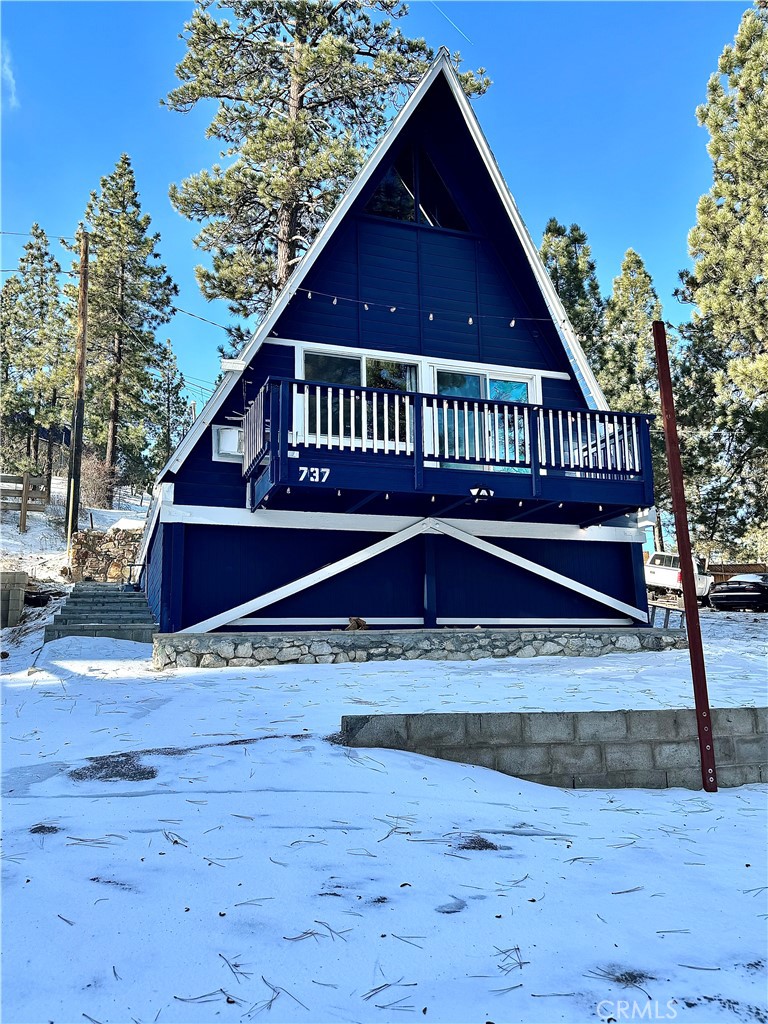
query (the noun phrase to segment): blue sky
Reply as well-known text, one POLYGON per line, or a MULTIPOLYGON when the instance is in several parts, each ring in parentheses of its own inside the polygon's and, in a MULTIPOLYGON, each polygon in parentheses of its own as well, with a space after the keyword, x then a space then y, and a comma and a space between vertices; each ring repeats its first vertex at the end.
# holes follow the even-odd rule
MULTIPOLYGON (((402 25, 407 33, 463 53, 465 67, 485 66, 495 84, 474 108, 536 244, 550 215, 587 231, 603 292, 608 294, 626 248, 635 247, 651 272, 667 318, 677 322, 688 316, 672 297, 679 268, 689 265, 686 242, 698 198, 712 183, 706 130, 697 126, 695 112, 724 45, 734 39, 746 2, 506 2, 417 0, 402 25)), ((181 115, 162 108, 159 101, 175 84, 174 68, 185 52, 179 34, 193 7, 188 2, 23 2, 2 3, 2 230, 26 233, 36 219, 55 241, 59 234, 73 234, 91 193, 125 151, 132 157, 143 207, 161 235, 160 253, 180 288, 179 307, 222 324, 229 320, 225 302, 206 303, 199 294, 193 271, 201 256, 192 245, 195 227, 172 210, 167 187, 218 159, 216 144, 204 138, 210 110, 181 115)), ((178 313, 163 333, 170 337, 191 387, 210 385, 219 371, 216 347, 225 337, 217 328, 178 313)), ((15 268, 24 237, 2 235, 2 270, 15 268)), ((54 252, 66 267, 70 259, 53 244, 54 252)))

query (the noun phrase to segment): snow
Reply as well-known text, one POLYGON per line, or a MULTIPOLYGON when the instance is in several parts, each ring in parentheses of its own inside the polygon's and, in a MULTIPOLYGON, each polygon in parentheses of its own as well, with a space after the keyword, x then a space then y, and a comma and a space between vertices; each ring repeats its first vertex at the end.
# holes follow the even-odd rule
POLYGON ((130 530, 143 529, 145 524, 145 520, 125 517, 122 517, 110 525, 106 532, 109 533, 116 530, 130 530))
MULTIPOLYGON (((479 768, 396 751, 347 749, 330 741, 342 714, 411 711, 651 708, 691 706, 690 669, 686 652, 642 653, 587 659, 557 658, 152 671, 149 645, 73 637, 44 646, 39 627, 20 636, 2 663, 3 777, 3 1020, 8 1024, 96 1022, 101 1024, 325 1021, 576 1022, 599 1020, 766 1021, 766 790, 762 784, 718 791, 566 790, 535 785, 479 768)), ((765 706, 766 616, 707 612, 702 616, 712 706, 765 706)))
MULTIPOLYGON (((29 512, 27 518, 27 532, 19 534, 19 513, 7 510, 0 512, 0 535, 2 539, 2 552, 0 556, 0 568, 11 571, 23 571, 40 581, 63 583, 62 571, 67 563, 66 529, 64 519, 65 511, 66 478, 53 477, 51 491, 51 502, 45 512, 29 512)), ((148 496, 132 496, 127 489, 120 488, 116 494, 115 509, 86 508, 80 518, 80 527, 107 531, 111 528, 143 528, 148 502, 148 496)))
MULTIPOLYGON (((28 675, 33 638, 11 653, 4 682, 4 1021, 144 1021, 393 1021, 408 1015, 435 1021, 585 1021, 614 1015, 620 999, 661 1020, 704 1021, 764 1019, 766 912, 765 785, 706 794, 686 791, 566 791, 522 782, 487 770, 394 751, 349 750, 328 741, 344 713, 406 710, 668 707, 690 704, 686 653, 446 663, 425 662, 152 672, 147 645, 72 637, 46 646, 28 675)), ((764 703, 765 618, 704 615, 713 706, 764 703)))

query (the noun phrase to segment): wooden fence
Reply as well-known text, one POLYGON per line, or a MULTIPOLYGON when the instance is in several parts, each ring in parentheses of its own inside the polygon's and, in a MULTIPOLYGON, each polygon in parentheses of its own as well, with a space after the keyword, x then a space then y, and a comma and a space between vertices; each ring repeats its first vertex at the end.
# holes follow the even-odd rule
POLYGON ((28 511, 44 511, 50 499, 50 495, 46 487, 45 476, 32 476, 29 472, 18 475, 12 475, 4 474, 0 475, 0 509, 4 510, 19 511, 19 533, 27 532, 26 519, 28 511))

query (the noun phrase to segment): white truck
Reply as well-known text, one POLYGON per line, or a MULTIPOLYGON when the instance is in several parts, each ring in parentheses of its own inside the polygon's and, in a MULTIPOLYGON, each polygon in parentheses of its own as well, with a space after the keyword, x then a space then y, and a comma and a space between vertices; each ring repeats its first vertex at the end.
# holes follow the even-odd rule
MULTIPOLYGON (((645 564, 645 581, 648 590, 653 596, 670 593, 677 596, 682 595, 682 574, 680 566, 680 555, 663 552, 654 552, 645 564)), ((705 563, 701 560, 694 556, 693 561, 696 594, 699 601, 704 604, 708 603, 708 597, 710 589, 714 582, 714 578, 707 573, 705 563)))

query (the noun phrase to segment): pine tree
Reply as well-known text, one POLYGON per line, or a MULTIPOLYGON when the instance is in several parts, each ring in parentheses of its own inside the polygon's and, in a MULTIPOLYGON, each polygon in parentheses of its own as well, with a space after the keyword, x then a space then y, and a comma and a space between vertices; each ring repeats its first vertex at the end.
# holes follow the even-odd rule
POLYGON ((768 350, 768 173, 768 7, 764 6, 745 12, 733 45, 726 46, 708 85, 707 101, 696 110, 699 123, 707 128, 711 138, 707 148, 713 162, 713 186, 698 202, 696 224, 689 234, 689 250, 696 264, 688 283, 690 295, 703 315, 711 316, 714 336, 733 348, 736 355, 754 356, 768 350))
POLYGON ((620 275, 614 279, 612 293, 606 305, 605 320, 605 352, 599 380, 610 408, 638 412, 654 412, 658 403, 658 387, 652 335, 652 321, 661 319, 662 309, 650 276, 640 256, 631 248, 626 252, 622 262, 620 275))
MULTIPOLYGON (((681 342, 674 368, 682 456, 689 515, 698 535, 701 554, 713 555, 716 551, 738 553, 740 538, 759 537, 761 520, 754 512, 768 507, 768 473, 753 471, 768 450, 768 419, 765 415, 766 393, 759 394, 767 369, 764 355, 753 361, 738 360, 738 370, 744 373, 733 380, 734 366, 714 334, 710 317, 698 317, 694 322, 680 327, 681 342), (743 430, 744 419, 750 422, 751 430, 743 430)), ((742 553, 750 558, 750 543, 747 539, 748 550, 742 553)))
MULTIPOLYGON (((226 298, 236 316, 263 314, 288 277, 386 125, 390 111, 421 76, 433 54, 423 40, 406 38, 392 23, 408 12, 398 0, 348 4, 327 0, 276 0, 267 4, 252 0, 228 0, 220 5, 233 19, 219 17, 214 0, 199 0, 190 22, 185 26, 187 53, 175 71, 181 83, 165 100, 170 109, 186 112, 202 101, 215 100, 218 108, 207 133, 221 142, 225 164, 193 175, 170 191, 172 203, 185 217, 203 224, 195 245, 211 255, 211 266, 196 268, 201 289, 207 298, 226 298), (374 21, 374 12, 386 16, 374 21)), ((463 86, 469 95, 481 93, 491 84, 482 70, 462 74, 463 86)))
POLYGON ((37 224, 33 224, 16 273, 5 282, 0 300, 0 379, 3 393, 2 428, 2 463, 5 470, 28 468, 45 474, 49 483, 52 472, 53 449, 58 430, 68 418, 73 356, 71 332, 67 321, 65 300, 60 289, 61 266, 51 254, 46 234, 37 224), (41 454, 40 443, 42 434, 47 434, 46 455, 41 454))
POLYGON ((150 439, 150 463, 154 474, 158 473, 165 465, 191 424, 191 418, 189 405, 184 395, 185 379, 178 369, 176 357, 172 349, 170 339, 167 339, 162 364, 155 379, 153 393, 153 403, 154 409, 151 423, 148 424, 148 435, 150 439))
POLYGON ((689 234, 689 249, 694 262, 693 272, 683 272, 680 297, 696 304, 691 331, 705 355, 710 377, 705 389, 712 402, 707 416, 712 444, 718 445, 707 475, 701 466, 697 482, 702 495, 698 516, 712 543, 733 550, 738 538, 768 524, 768 279, 768 9, 763 3, 744 13, 734 43, 726 46, 708 85, 706 102, 697 109, 698 122, 710 132, 708 150, 713 162, 713 185, 697 205, 697 222, 689 234))
POLYGON ((593 370, 599 372, 604 357, 603 334, 604 302, 601 296, 595 266, 585 232, 576 223, 567 228, 552 217, 546 225, 540 250, 542 259, 593 370))
POLYGON ((157 247, 161 236, 149 233, 151 218, 142 212, 130 158, 124 153, 111 174, 101 179, 100 193, 92 192, 84 217, 91 231, 89 272, 88 363, 86 374, 86 437, 106 463, 112 479, 111 497, 118 477, 128 483, 144 483, 147 475, 145 425, 152 407, 153 370, 162 365, 163 348, 155 339, 155 330, 170 319, 177 290, 160 259, 157 247))
POLYGON ((612 293, 606 304, 604 334, 604 356, 598 379, 609 407, 616 410, 653 414, 658 418, 652 426, 651 441, 657 511, 659 517, 654 531, 657 550, 665 550, 661 514, 670 511, 668 472, 664 439, 659 420, 660 408, 659 389, 651 323, 662 318, 662 309, 651 278, 639 254, 630 248, 625 254, 619 276, 614 279, 612 293))

